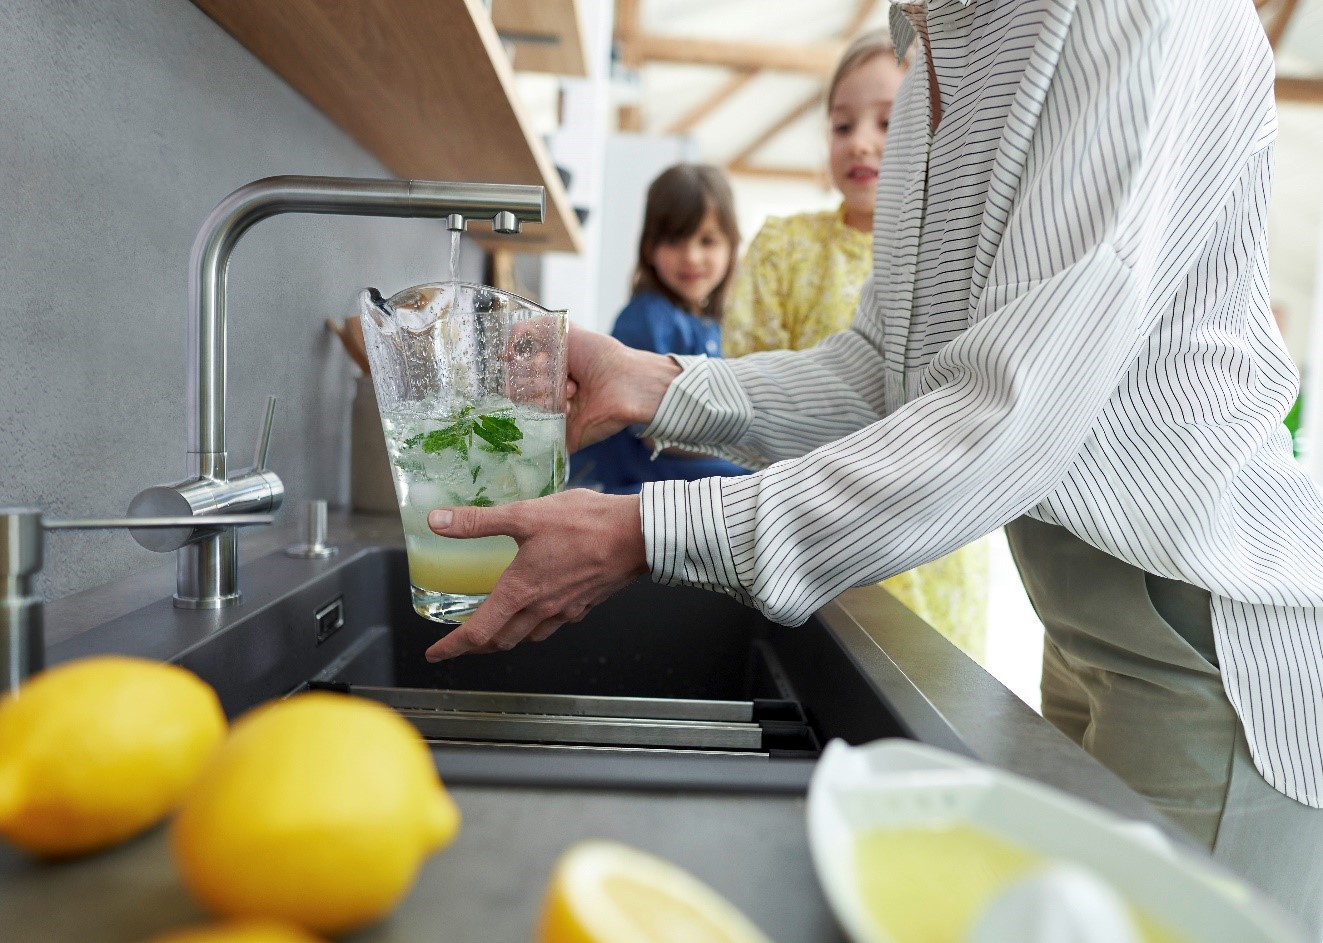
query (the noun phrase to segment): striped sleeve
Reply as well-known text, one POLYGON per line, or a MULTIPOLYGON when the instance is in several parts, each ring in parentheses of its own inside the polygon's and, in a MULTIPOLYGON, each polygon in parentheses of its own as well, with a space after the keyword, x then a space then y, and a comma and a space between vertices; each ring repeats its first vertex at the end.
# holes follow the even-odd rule
MULTIPOLYGON (((676 447, 713 452, 742 465, 755 468, 803 454, 874 423, 884 414, 884 388, 881 356, 877 345, 863 332, 855 328, 828 338, 808 351, 772 351, 727 361, 693 357, 674 357, 684 370, 668 390, 650 426, 642 433, 664 447, 676 447)), ((862 304, 871 304, 871 291, 866 287, 862 304)))
MULTIPOLYGON (((1179 171, 1184 128, 1172 101, 1157 101, 1172 63, 1166 60, 1171 24, 1158 16, 1134 42, 1078 44, 1080 59, 1062 64, 1055 75, 1030 76, 1046 84, 1039 135, 1027 142, 1023 178, 1000 185, 1020 188, 987 283, 971 308, 971 326, 940 349, 919 379, 918 396, 884 419, 877 390, 883 370, 877 347, 852 330, 807 353, 760 354, 729 365, 696 365, 690 387, 724 388, 735 382, 747 398, 747 430, 705 414, 702 398, 659 416, 651 433, 668 444, 723 441, 777 463, 754 476, 648 492, 647 501, 676 500, 695 527, 646 534, 653 559, 721 560, 701 576, 747 596, 774 621, 796 625, 845 588, 877 581, 943 555, 1035 507, 1059 484, 1144 341, 1155 307, 1153 253, 1176 238, 1175 228, 1210 233, 1225 209, 1221 195, 1249 163, 1243 146, 1213 157, 1200 179, 1172 178, 1179 171), (1163 123, 1151 121, 1160 103, 1166 106, 1163 123), (872 371, 867 381, 855 375, 859 364, 872 371)), ((1114 37, 1112 24, 1089 24, 1095 36, 1114 37)), ((684 579, 683 569, 672 566, 667 578, 684 579)), ((1096 7, 1093 14, 1110 17, 1112 7, 1096 7)))

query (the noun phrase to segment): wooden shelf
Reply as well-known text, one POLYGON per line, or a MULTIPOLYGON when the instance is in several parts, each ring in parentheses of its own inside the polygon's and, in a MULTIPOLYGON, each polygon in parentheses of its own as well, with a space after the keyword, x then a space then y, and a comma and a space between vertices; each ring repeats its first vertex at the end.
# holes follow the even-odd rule
POLYGON ((512 60, 516 71, 541 72, 587 78, 588 70, 580 29, 576 0, 492 0, 492 21, 500 37, 514 46, 512 60))
POLYGON ((195 4, 401 178, 540 185, 547 189, 547 219, 543 225, 527 224, 519 237, 493 236, 485 222, 474 222, 471 234, 482 243, 522 252, 582 252, 582 239, 578 221, 543 143, 531 130, 519 107, 512 71, 492 21, 479 0, 194 0, 195 4))

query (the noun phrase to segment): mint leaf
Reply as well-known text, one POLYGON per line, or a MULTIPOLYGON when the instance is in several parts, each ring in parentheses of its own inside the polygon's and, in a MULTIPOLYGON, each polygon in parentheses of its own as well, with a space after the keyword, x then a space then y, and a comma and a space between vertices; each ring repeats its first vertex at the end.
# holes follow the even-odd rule
POLYGON ((484 440, 481 449, 496 454, 507 454, 522 455, 522 450, 514 443, 524 438, 522 431, 513 419, 505 416, 488 414, 479 416, 473 429, 474 433, 484 440))
MULTIPOLYGON (((462 408, 453 422, 439 429, 413 436, 402 443, 402 448, 411 449, 420 445, 426 454, 435 454, 451 449, 456 450, 464 459, 468 458, 473 435, 477 434, 483 441, 480 446, 486 451, 496 454, 522 454, 521 449, 513 444, 523 438, 523 434, 514 420, 508 417, 495 414, 484 415, 472 418, 476 409, 470 405, 462 408)), ((479 469, 472 469, 472 481, 476 482, 479 469)))
POLYGON ((474 484, 481 470, 481 466, 480 465, 476 466, 473 466, 471 470, 471 480, 474 484))
POLYGON ((512 440, 523 439, 523 434, 514 418, 497 413, 484 415, 478 418, 479 424, 501 434, 505 438, 512 440))
POLYGON ((551 478, 539 493, 539 497, 544 497, 557 492, 564 480, 565 462, 563 450, 557 449, 554 454, 553 458, 551 478))
POLYGON ((423 452, 434 455, 447 449, 454 449, 467 459, 469 447, 469 430, 463 428, 463 423, 456 423, 450 426, 428 433, 423 441, 423 452))
POLYGON ((481 507, 489 507, 494 506, 493 500, 485 496, 486 487, 482 486, 478 491, 474 498, 467 502, 468 506, 481 507))

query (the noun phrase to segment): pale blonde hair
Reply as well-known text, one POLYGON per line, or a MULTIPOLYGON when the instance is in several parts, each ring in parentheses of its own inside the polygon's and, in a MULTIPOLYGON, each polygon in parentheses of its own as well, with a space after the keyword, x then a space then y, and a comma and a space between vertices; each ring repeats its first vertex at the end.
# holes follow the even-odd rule
POLYGON ((895 49, 886 30, 876 29, 858 35, 846 48, 838 62, 828 85, 825 100, 825 109, 830 111, 839 84, 850 74, 880 55, 895 55, 895 49))

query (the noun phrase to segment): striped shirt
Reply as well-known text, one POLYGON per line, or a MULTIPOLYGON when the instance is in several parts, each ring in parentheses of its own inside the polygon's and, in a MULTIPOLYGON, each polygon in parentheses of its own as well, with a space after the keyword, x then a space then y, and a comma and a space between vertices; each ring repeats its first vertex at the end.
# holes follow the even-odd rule
POLYGON ((1323 807, 1323 619, 1323 496, 1293 458, 1282 419, 1295 397, 1299 379, 1270 314, 1265 225, 1275 132, 1272 57, 1252 4, 1243 0, 930 0, 922 29, 940 87, 930 98, 926 63, 909 71, 893 113, 878 185, 873 268, 852 327, 809 351, 763 353, 731 361, 685 358, 647 434, 663 445, 710 449, 761 471, 745 478, 650 484, 642 493, 644 535, 654 580, 708 587, 744 600, 778 622, 796 625, 847 587, 869 584, 934 559, 1024 514, 1068 529, 1093 546, 1155 574, 1208 588, 1222 677, 1261 773, 1275 789, 1310 806, 1323 807))

